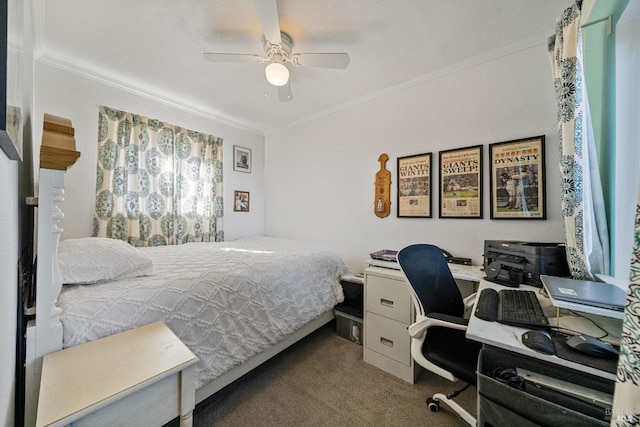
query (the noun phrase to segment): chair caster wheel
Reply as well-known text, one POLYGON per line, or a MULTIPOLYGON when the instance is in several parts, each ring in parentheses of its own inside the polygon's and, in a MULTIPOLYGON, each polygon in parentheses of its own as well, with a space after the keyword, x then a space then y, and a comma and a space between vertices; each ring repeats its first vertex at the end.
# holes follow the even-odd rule
POLYGON ((440 404, 439 400, 431 398, 428 398, 426 402, 428 407, 430 411, 434 412, 438 412, 440 408, 440 404))

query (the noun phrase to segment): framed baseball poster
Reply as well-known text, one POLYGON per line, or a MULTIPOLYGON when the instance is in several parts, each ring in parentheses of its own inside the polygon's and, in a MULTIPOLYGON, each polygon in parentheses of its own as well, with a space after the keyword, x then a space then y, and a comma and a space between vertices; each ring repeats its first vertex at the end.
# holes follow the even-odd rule
POLYGON ((431 205, 431 153, 426 153, 404 157, 397 158, 398 182, 397 196, 398 200, 398 217, 411 217, 432 218, 431 205))
POLYGON ((491 200, 491 219, 546 219, 545 181, 544 156, 545 136, 540 136, 491 144, 489 146, 489 153, 491 164, 490 178, 491 200))
POLYGON ((440 166, 439 197, 439 218, 482 218, 483 213, 482 204, 482 159, 483 149, 482 145, 458 149, 441 151, 439 155, 440 166))

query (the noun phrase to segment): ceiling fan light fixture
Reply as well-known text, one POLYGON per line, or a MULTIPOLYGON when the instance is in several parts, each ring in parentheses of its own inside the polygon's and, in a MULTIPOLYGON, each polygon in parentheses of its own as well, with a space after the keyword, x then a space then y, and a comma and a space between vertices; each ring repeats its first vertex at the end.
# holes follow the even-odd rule
POLYGON ((268 82, 272 85, 278 87, 286 85, 289 79, 290 73, 288 69, 285 65, 275 62, 271 62, 265 69, 265 75, 268 82))

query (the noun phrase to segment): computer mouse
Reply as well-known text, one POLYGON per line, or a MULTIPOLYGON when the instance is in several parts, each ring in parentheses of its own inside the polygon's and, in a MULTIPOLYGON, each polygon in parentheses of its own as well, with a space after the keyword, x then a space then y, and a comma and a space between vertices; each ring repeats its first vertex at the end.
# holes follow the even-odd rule
POLYGON ((547 334, 540 330, 531 330, 522 334, 521 339, 523 344, 527 347, 535 351, 542 353, 551 355, 555 355, 555 349, 551 338, 547 334))
POLYGON ((617 349, 616 349, 609 343, 603 341, 595 337, 587 335, 576 335, 567 339, 567 345, 579 352, 593 357, 604 358, 616 358, 619 354, 617 349))

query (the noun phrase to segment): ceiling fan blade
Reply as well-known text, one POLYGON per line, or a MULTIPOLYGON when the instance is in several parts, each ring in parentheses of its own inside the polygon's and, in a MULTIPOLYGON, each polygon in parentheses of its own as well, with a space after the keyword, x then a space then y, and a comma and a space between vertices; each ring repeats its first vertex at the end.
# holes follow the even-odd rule
POLYGON ((258 55, 250 54, 223 53, 203 53, 204 58, 210 62, 219 63, 260 63, 265 61, 265 59, 258 55))
POLYGON ((332 68, 339 69, 346 69, 350 62, 349 54, 345 53, 300 53, 292 56, 292 61, 294 64, 308 67, 332 68))
POLYGON ((279 100, 282 102, 288 102, 292 100, 293 98, 291 90, 290 81, 291 80, 289 80, 286 85, 277 88, 278 92, 279 100))
POLYGON ((276 0, 255 0, 255 5, 262 27, 266 40, 273 44, 281 44, 280 26, 279 21, 276 0))

